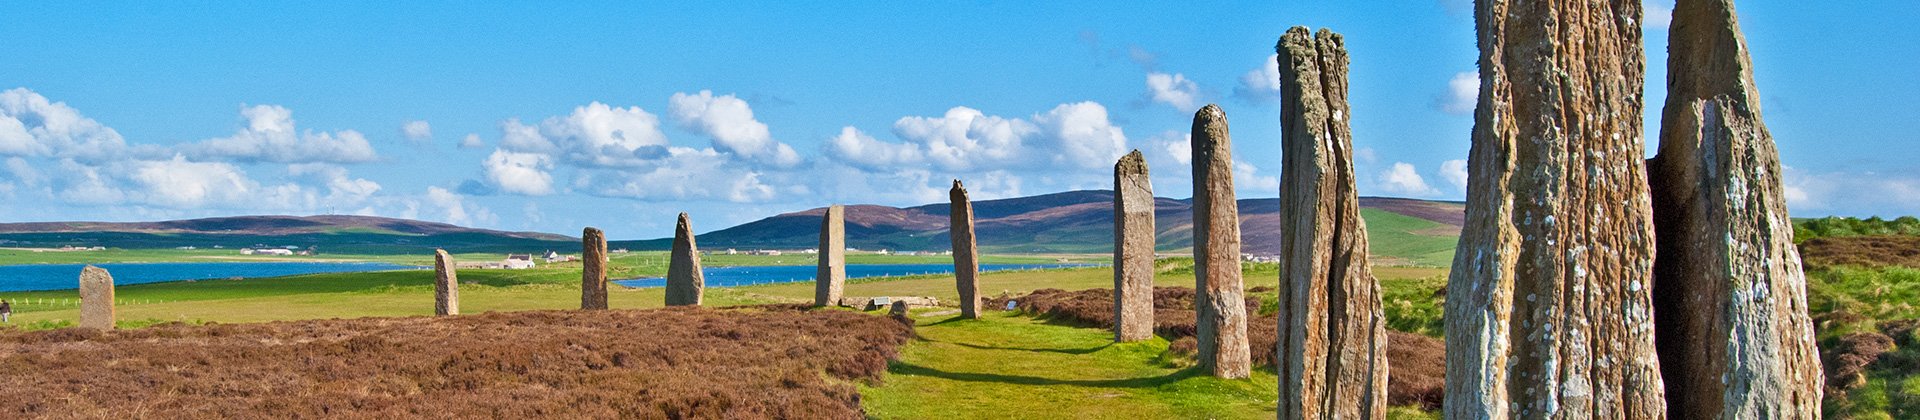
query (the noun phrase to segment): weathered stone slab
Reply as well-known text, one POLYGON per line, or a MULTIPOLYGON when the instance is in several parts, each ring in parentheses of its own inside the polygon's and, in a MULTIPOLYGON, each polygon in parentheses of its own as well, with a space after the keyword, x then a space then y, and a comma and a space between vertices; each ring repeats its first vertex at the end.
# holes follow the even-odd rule
POLYGON ((582 243, 583 241, 582 264, 583 269, 582 282, 581 309, 594 310, 609 308, 608 297, 607 267, 608 261, 607 244, 603 230, 591 227, 583 229, 582 243))
POLYGON ((978 280, 978 257, 973 224, 974 220, 972 208, 968 194, 960 180, 956 179, 950 191, 950 234, 959 299, 958 303, 963 317, 967 319, 977 319, 981 308, 978 280))
POLYGON ((1238 215, 1232 175, 1231 141, 1224 112, 1210 103, 1197 112, 1193 122, 1191 139, 1194 191, 1193 205, 1196 290, 1196 333, 1199 365, 1203 371, 1223 378, 1246 378, 1250 372, 1250 356, 1242 276, 1240 268, 1241 244, 1238 215))
POLYGON ((1808 308, 1805 278, 1784 199, 1779 154, 1762 118, 1751 62, 1730 0, 1681 0, 1675 4, 1669 42, 1667 95, 1662 122, 1659 155, 1648 161, 1657 239, 1653 286, 1659 353, 1671 417, 1695 419, 1820 418, 1822 395, 1822 372, 1808 308))
POLYGON ((815 306, 826 306, 838 302, 843 293, 846 274, 845 250, 844 207, 840 205, 829 206, 823 216, 818 252, 818 267, 816 275, 815 306))
POLYGON ((1278 345, 1280 386, 1279 419, 1381 419, 1386 417, 1388 376, 1387 339, 1379 285, 1369 268, 1367 231, 1360 213, 1354 172, 1347 71, 1349 61, 1342 36, 1323 28, 1315 36, 1305 27, 1290 28, 1276 47, 1282 91, 1283 159, 1281 193, 1282 246, 1280 258, 1278 345))
POLYGON ((898 317, 905 317, 909 315, 910 304, 906 301, 895 301, 890 305, 889 314, 898 317))
POLYGON ((443 249, 435 249, 435 316, 459 315, 458 290, 458 283, 455 260, 443 249))
POLYGON ((107 270, 90 265, 83 268, 79 281, 81 306, 79 327, 100 330, 111 330, 116 328, 114 281, 107 270))
POLYGON ((1652 301, 1653 230, 1643 155, 1642 94, 1644 79, 1641 2, 1589 0, 1483 0, 1475 3, 1481 84, 1471 150, 1465 224, 1455 256, 1446 296, 1447 368, 1444 407, 1447 418, 1581 418, 1648 419, 1665 417, 1665 404, 1654 342, 1652 301))
POLYGON ((675 236, 672 246, 665 293, 665 302, 666 306, 701 305, 703 299, 704 281, 699 254, 695 242, 695 236, 690 226, 689 216, 685 213, 679 213, 675 236))
POLYGON ((1118 160, 1115 167, 1114 298, 1114 330, 1117 343, 1150 339, 1154 335, 1153 282, 1155 258, 1155 200, 1143 155, 1137 149, 1118 160))

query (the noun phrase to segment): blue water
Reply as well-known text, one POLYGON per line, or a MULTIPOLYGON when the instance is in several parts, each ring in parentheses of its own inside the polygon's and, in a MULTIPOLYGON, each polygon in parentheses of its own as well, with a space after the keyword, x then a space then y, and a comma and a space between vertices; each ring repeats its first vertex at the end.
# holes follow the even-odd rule
MULTIPOLYGON (((357 272, 411 269, 417 267, 386 263, 339 262, 194 262, 190 263, 112 263, 95 265, 109 271, 116 285, 121 285, 172 281, 241 278, 259 278, 324 273, 357 272)), ((22 265, 0 266, 0 291, 57 290, 78 288, 78 277, 84 265, 68 264, 64 265, 22 265)))
MULTIPOLYGON (((817 269, 815 265, 761 266, 709 267, 703 269, 705 287, 721 287, 790 282, 809 282, 814 280, 817 269)), ((952 264, 861 264, 847 266, 846 274, 849 279, 857 278, 936 274, 951 274, 954 270, 952 264)), ((981 264, 982 272, 1018 270, 1083 267, 1094 266, 1090 264, 981 264)), ((612 282, 629 287, 665 287, 665 279, 658 277, 644 277, 635 279, 617 280, 612 282)))

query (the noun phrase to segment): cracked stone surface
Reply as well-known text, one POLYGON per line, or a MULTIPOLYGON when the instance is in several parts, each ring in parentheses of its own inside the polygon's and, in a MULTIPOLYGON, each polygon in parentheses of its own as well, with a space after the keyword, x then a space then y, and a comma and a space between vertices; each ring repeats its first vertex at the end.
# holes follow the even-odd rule
POLYGON ((1642 121, 1644 73, 1641 2, 1586 0, 1482 0, 1475 3, 1481 81, 1469 163, 1466 221, 1453 263, 1446 295, 1447 380, 1444 407, 1447 418, 1665 418, 1666 404, 1654 342, 1652 292, 1654 245, 1652 210, 1645 169, 1642 121))
POLYGON ((974 216, 969 196, 961 181, 955 180, 950 191, 950 236, 955 267, 956 284, 959 296, 958 304, 963 318, 970 319, 977 319, 982 305, 979 293, 978 274, 979 268, 974 226, 974 216))
POLYGON ((1379 284, 1371 272, 1367 253, 1368 239, 1355 187, 1347 73, 1349 61, 1342 36, 1324 28, 1314 35, 1305 27, 1290 28, 1276 47, 1282 91, 1283 159, 1281 193, 1282 247, 1280 258, 1278 345, 1280 386, 1279 419, 1382 419, 1387 415, 1388 361, 1386 351, 1387 338, 1379 284))
POLYGON ((1820 418, 1822 370, 1808 309, 1806 283, 1785 202, 1778 151, 1761 117, 1760 100, 1747 51, 1731 0, 1682 0, 1677 2, 1669 35, 1668 94, 1663 114, 1659 155, 1647 162, 1652 190, 1658 246, 1654 282, 1658 343, 1668 408, 1675 418, 1715 419, 1776 418, 1820 418))
POLYGON ((695 236, 690 225, 689 215, 680 212, 676 226, 675 236, 672 246, 665 293, 665 305, 670 306, 700 306, 703 300, 704 282, 699 253, 695 243, 695 236))
POLYGON ((436 277, 435 286, 435 316, 459 315, 458 293, 458 282, 456 270, 456 264, 452 256, 442 249, 435 249, 435 268, 436 277))
POLYGON ((1117 161, 1115 168, 1115 197, 1114 216, 1115 222, 1114 277, 1115 341, 1120 342, 1146 340, 1154 336, 1153 279, 1155 272, 1155 201, 1145 160, 1140 150, 1134 150, 1117 161))
POLYGON ((1251 363, 1241 266, 1239 221, 1232 176, 1231 141, 1224 112, 1216 105, 1210 104, 1196 112, 1191 137, 1194 191, 1193 205, 1196 290, 1196 333, 1199 367, 1212 375, 1225 378, 1244 378, 1249 375, 1251 363))

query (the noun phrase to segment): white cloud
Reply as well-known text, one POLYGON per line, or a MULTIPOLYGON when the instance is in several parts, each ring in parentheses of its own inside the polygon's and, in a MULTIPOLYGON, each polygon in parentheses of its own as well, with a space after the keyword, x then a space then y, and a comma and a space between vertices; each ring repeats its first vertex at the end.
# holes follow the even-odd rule
POLYGON ((1643 28, 1649 29, 1666 30, 1671 26, 1673 1, 1652 1, 1644 2, 1643 12, 1644 16, 1643 28))
POLYGON ((1446 113, 1458 115, 1471 115, 1474 111, 1477 104, 1479 84, 1479 77, 1476 71, 1456 73, 1449 81, 1446 93, 1438 97, 1435 102, 1435 106, 1440 110, 1446 113))
POLYGON ((458 148, 469 149, 485 147, 485 143, 478 134, 469 133, 458 143, 458 148))
POLYGON ((1240 78, 1240 83, 1235 89, 1235 95, 1250 102, 1268 102, 1277 101, 1281 96, 1282 87, 1278 70, 1277 54, 1271 54, 1267 57, 1265 66, 1247 72, 1240 78))
POLYGON ((1243 194, 1249 193, 1264 196, 1268 194, 1277 194, 1280 182, 1278 177, 1260 175, 1256 166, 1241 160, 1236 159, 1233 165, 1235 189, 1243 194))
POLYGON ((1440 172, 1443 179, 1458 190, 1464 192, 1468 186, 1468 179, 1467 161, 1462 159, 1456 159, 1443 162, 1440 167, 1440 172))
POLYGON ((1376 162, 1378 158, 1376 150, 1370 147, 1363 147, 1356 150, 1354 156, 1356 163, 1363 164, 1371 164, 1376 162))
POLYGON ((1190 166, 1192 161, 1191 140, 1191 134, 1174 131, 1166 131, 1149 139, 1152 149, 1168 159, 1182 166, 1190 166))
POLYGON ((1183 74, 1171 74, 1156 72, 1147 74, 1146 83, 1149 94, 1154 101, 1170 105, 1179 110, 1186 111, 1197 110, 1195 106, 1199 98, 1199 89, 1196 83, 1185 78, 1183 74))
POLYGON ((1385 193, 1417 197, 1438 195, 1439 191, 1431 187, 1417 171, 1414 165, 1403 162, 1395 162, 1390 168, 1380 173, 1376 182, 1377 186, 1385 193))
POLYGON ((291 110, 274 104, 242 107, 241 113, 246 125, 230 137, 211 139, 179 146, 182 152, 196 160, 215 161, 230 159, 245 162, 302 163, 315 162, 338 163, 355 163, 373 161, 377 156, 367 139, 356 131, 346 130, 333 133, 308 131, 297 133, 291 110))
POLYGON ((428 205, 439 212, 439 221, 452 224, 467 226, 497 224, 498 218, 490 210, 474 204, 466 203, 465 197, 459 194, 437 186, 429 186, 425 198, 428 205))
POLYGON ((1087 168, 1110 167, 1114 161, 1127 152, 1126 137, 1122 129, 1113 125, 1105 107, 1095 102, 1088 101, 1059 105, 1046 113, 1033 116, 1041 134, 1036 146, 1055 151, 1052 164, 1087 168))
POLYGON ((417 141, 423 141, 432 139, 432 132, 429 122, 416 120, 417 121, 410 121, 402 125, 401 130, 404 137, 410 140, 417 141))
POLYGON ((323 203, 327 208, 336 209, 360 205, 365 202, 382 188, 378 183, 362 178, 352 178, 346 169, 337 165, 317 164, 297 164, 288 166, 288 173, 290 178, 318 188, 326 188, 327 194, 323 203))
POLYGON ((1032 157, 1021 153, 1025 146, 1024 139, 1038 134, 1040 128, 1022 119, 990 116, 972 108, 953 107, 940 117, 903 117, 895 122, 893 131, 896 136, 917 144, 936 167, 948 171, 968 171, 980 166, 996 166, 1014 162, 1025 162, 1032 157))
POLYGON ((914 144, 882 142, 854 127, 848 126, 842 128, 840 134, 828 140, 824 147, 824 153, 854 167, 870 171, 884 171, 922 164, 925 157, 914 144))
POLYGON ((62 102, 53 102, 41 95, 25 88, 15 88, 0 93, 0 155, 21 156, 45 156, 59 158, 72 158, 87 161, 107 160, 121 155, 126 147, 125 141, 118 132, 82 115, 79 111, 62 102))
POLYGON ((550 157, 545 154, 513 152, 497 148, 483 163, 485 175, 490 184, 501 191, 516 194, 540 196, 553 193, 553 179, 551 174, 546 171, 553 165, 550 157))
POLYGON ((1885 173, 1869 171, 1814 172, 1785 166, 1782 173, 1783 195, 1792 213, 1807 216, 1842 215, 1849 216, 1866 216, 1879 215, 1888 217, 1912 215, 1920 215, 1920 176, 1909 173, 1885 173))
POLYGON ((749 104, 733 95, 714 96, 710 90, 702 90, 696 94, 676 93, 669 100, 669 115, 680 127, 711 138, 715 149, 758 161, 779 166, 790 166, 799 163, 800 157, 790 146, 772 139, 767 125, 756 120, 749 104))
POLYGON ((668 141, 661 129, 658 117, 638 107, 619 108, 596 102, 575 108, 570 115, 547 118, 536 127, 511 119, 501 122, 502 133, 501 147, 514 152, 550 154, 566 162, 599 167, 629 167, 642 164, 662 153, 668 141))
POLYGON ((658 160, 647 168, 614 170, 587 170, 574 179, 574 187, 594 195, 647 200, 719 200, 741 203, 768 201, 775 197, 779 189, 765 182, 761 172, 739 168, 719 151, 710 148, 700 149, 673 147, 668 149, 668 157, 658 160))

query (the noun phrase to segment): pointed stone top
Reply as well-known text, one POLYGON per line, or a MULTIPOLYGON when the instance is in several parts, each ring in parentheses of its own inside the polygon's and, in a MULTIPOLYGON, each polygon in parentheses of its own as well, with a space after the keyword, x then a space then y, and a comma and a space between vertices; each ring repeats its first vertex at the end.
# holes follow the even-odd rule
POLYGON ((678 218, 676 228, 678 230, 690 230, 690 221, 689 216, 686 212, 682 212, 678 214, 678 218))
POLYGON ((443 249, 436 249, 435 252, 436 257, 443 258, 449 258, 450 254, 443 249))
POLYGON ((952 191, 964 192, 965 188, 963 185, 961 180, 955 179, 952 186, 952 191))
POLYGON ((598 236, 604 236, 604 233, 600 229, 592 227, 587 227, 583 229, 583 238, 598 236))
POLYGON ((1116 173, 1121 174, 1133 174, 1144 175, 1148 174, 1148 169, 1142 152, 1137 149, 1135 149, 1121 158, 1116 164, 1115 169, 1116 173))

